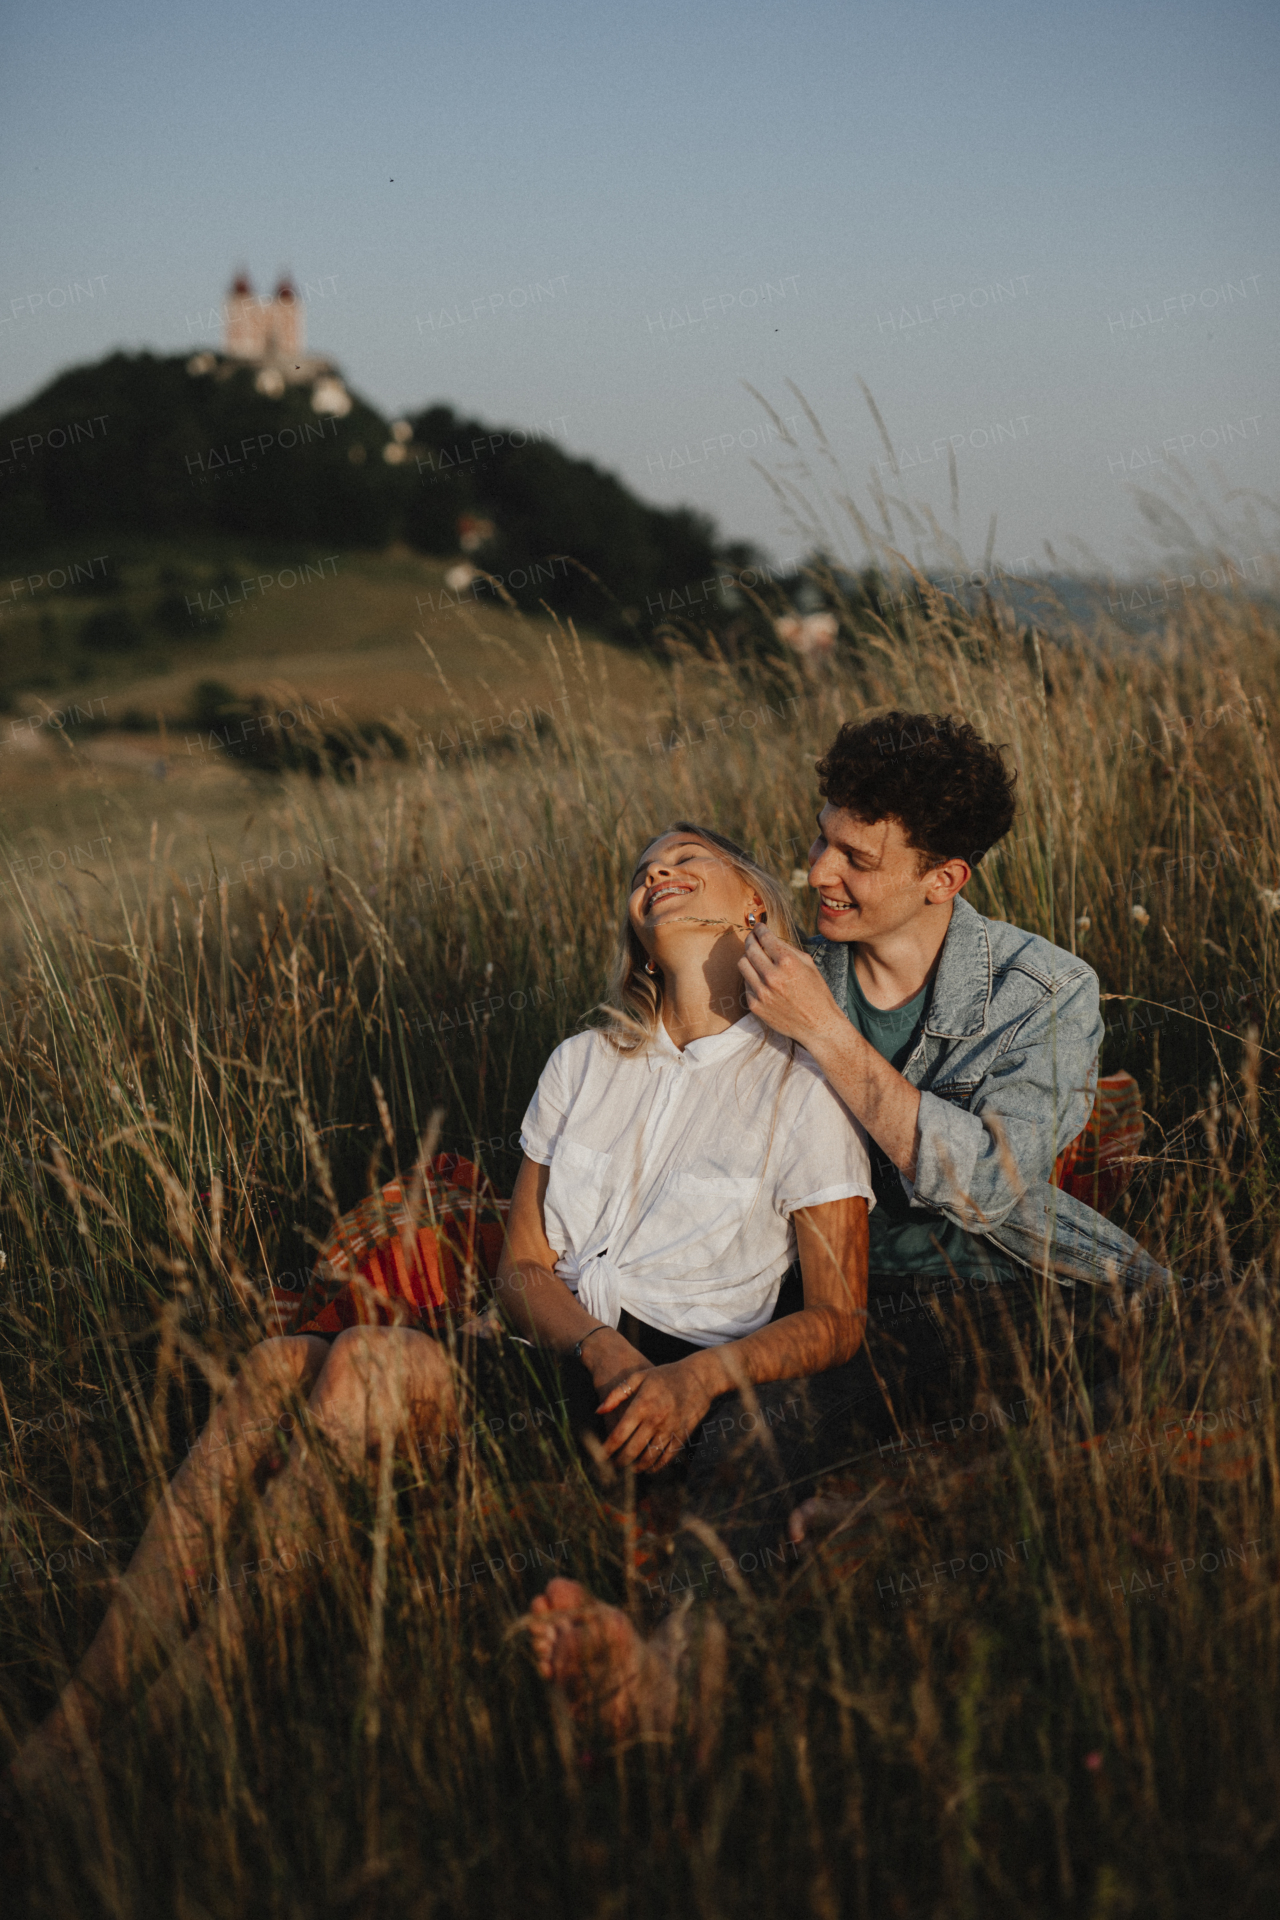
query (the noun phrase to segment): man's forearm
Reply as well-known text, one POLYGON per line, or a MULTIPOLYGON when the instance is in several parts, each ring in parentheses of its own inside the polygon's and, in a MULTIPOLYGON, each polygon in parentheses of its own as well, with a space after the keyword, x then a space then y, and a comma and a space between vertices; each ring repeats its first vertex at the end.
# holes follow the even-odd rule
POLYGON ((914 1180, 917 1166, 920 1095, 859 1033, 848 1020, 841 1018, 803 1041, 832 1087, 874 1141, 908 1179, 914 1180))

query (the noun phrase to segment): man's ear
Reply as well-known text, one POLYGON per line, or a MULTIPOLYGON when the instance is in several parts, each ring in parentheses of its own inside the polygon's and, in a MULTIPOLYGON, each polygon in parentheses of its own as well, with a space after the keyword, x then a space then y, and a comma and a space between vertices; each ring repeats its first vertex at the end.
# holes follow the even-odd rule
POLYGON ((929 877, 929 895, 931 904, 945 904, 958 895, 971 877, 972 870, 968 862, 958 856, 941 864, 929 877))

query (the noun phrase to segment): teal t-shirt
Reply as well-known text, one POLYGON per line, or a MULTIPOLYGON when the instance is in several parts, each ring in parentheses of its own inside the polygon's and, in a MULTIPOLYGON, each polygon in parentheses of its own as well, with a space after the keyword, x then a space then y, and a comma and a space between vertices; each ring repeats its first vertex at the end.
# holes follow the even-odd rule
MULTIPOLYGON (((896 1166, 871 1138, 867 1138, 876 1204, 869 1221, 869 1264, 871 1276, 944 1275, 1002 1277, 1014 1269, 992 1246, 941 1216, 912 1209, 896 1166)), ((848 971, 847 1010, 851 1023, 887 1062, 900 1072, 916 1046, 932 989, 928 983, 907 1005, 888 1011, 872 1006, 861 989, 851 955, 848 971)))

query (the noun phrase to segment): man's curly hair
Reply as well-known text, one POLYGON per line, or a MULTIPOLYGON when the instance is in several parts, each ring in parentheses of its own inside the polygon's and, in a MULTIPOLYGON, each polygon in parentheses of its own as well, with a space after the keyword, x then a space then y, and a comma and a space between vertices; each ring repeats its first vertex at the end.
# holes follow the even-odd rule
POLYGON ((901 824, 906 840, 921 855, 921 872, 957 856, 975 867, 989 849, 1009 831, 1014 818, 1016 773, 1005 766, 1002 747, 986 742, 969 724, 952 716, 893 710, 877 719, 844 723, 833 743, 816 767, 824 799, 868 823, 894 818, 901 824))

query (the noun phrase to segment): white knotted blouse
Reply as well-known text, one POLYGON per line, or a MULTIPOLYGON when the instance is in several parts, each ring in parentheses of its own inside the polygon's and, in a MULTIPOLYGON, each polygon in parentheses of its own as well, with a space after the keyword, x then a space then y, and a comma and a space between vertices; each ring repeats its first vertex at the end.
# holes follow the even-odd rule
POLYGON ((784 1272, 796 1257, 794 1212, 854 1195, 875 1206, 864 1132, 825 1080, 812 1057, 747 1016, 725 1032, 676 1047, 663 1027, 645 1052, 621 1055, 598 1034, 584 1031, 561 1044, 550 1057, 522 1123, 521 1144, 526 1157, 550 1168, 544 1222, 558 1273, 597 1319, 617 1327, 623 1308, 656 1329, 702 1347, 742 1338, 769 1322, 784 1272))

